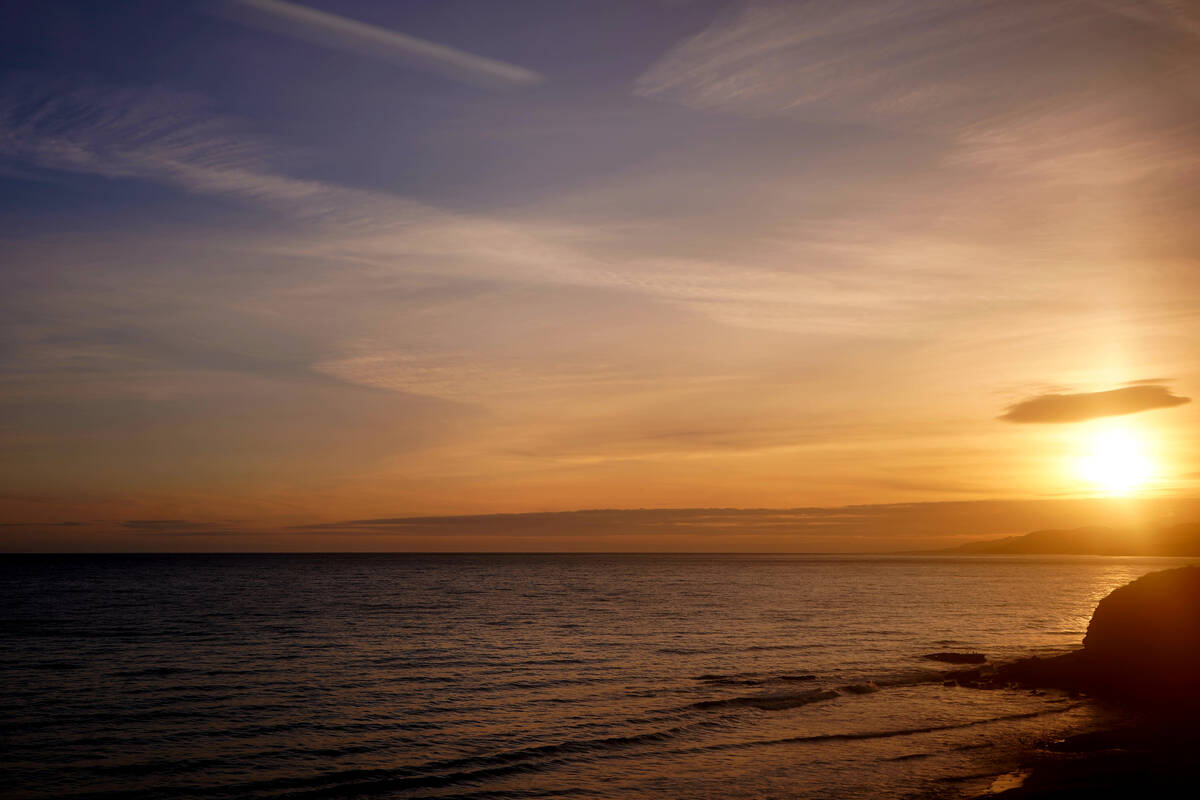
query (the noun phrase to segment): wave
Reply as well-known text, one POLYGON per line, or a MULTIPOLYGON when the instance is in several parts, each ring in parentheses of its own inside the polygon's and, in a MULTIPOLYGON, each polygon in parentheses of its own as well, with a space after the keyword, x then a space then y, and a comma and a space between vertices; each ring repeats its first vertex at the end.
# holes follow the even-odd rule
POLYGON ((28 669, 38 671, 72 671, 86 668, 87 664, 85 662, 67 659, 51 659, 49 660, 35 661, 27 662, 24 666, 28 669))
POLYGON ((549 790, 526 789, 522 790, 505 789, 507 790, 494 789, 463 793, 422 795, 413 796, 408 800, 527 800, 535 798, 557 798, 581 796, 595 796, 595 791, 579 788, 556 788, 549 790))
POLYGON ((737 707, 745 707, 773 711, 790 709, 842 696, 838 691, 831 689, 815 689, 803 692, 750 695, 702 701, 690 704, 688 708, 703 710, 737 707))
POLYGON ((197 671, 189 668, 170 666, 155 666, 130 670, 122 670, 113 672, 113 676, 126 678, 135 677, 164 677, 194 673, 197 671))
POLYGON ((441 772, 476 767, 484 767, 526 760, 622 749, 638 745, 666 741, 698 726, 694 725, 680 725, 669 728, 627 735, 569 740, 553 744, 539 745, 488 755, 430 762, 419 768, 424 772, 441 772))
POLYGON ((870 732, 853 732, 811 735, 715 744, 676 753, 699 752, 744 749, 771 745, 836 741, 853 741, 889 738, 970 728, 999 722, 1020 720, 1061 713, 1079 706, 1074 705, 1036 711, 1017 713, 959 723, 933 726, 922 726, 870 732))
MULTIPOLYGON (((417 766, 392 769, 350 769, 303 777, 284 777, 269 780, 201 787, 180 787, 176 796, 253 796, 263 793, 292 798, 339 797, 435 789, 473 783, 516 774, 534 773, 552 767, 584 759, 596 753, 614 753, 622 750, 669 740, 691 729, 711 726, 700 723, 628 735, 566 741, 477 756, 428 762, 417 766)), ((118 797, 135 799, 141 796, 137 792, 121 793, 100 792, 80 796, 80 800, 114 800, 118 797)), ((511 794, 486 792, 478 796, 527 796, 519 792, 511 794)))
MULTIPOLYGON (((569 740, 476 756, 431 761, 423 764, 392 769, 351 768, 307 776, 284 777, 233 784, 174 787, 172 794, 179 797, 272 795, 277 797, 312 798, 434 791, 516 775, 529 774, 592 758, 623 758, 629 750, 674 740, 692 731, 716 726, 699 722, 620 736, 569 740)), ((1067 709, 1056 709, 1005 715, 955 724, 911 727, 879 731, 798 736, 723 743, 669 750, 671 755, 685 755, 787 744, 878 739, 952 730, 1059 713, 1067 709)), ((760 703, 769 698, 782 702, 816 701, 840 696, 833 689, 802 693, 729 699, 715 702, 731 705, 739 702, 760 703)), ((160 790, 91 793, 77 796, 82 800, 115 800, 119 797, 134 800, 162 795, 160 790)), ((486 790, 460 795, 465 797, 536 797, 538 792, 486 790)), ((123 767, 125 773, 161 772, 165 764, 145 763, 123 767)), ((345 754, 339 750, 309 750, 308 755, 334 757, 345 754)), ((916 753, 895 760, 918 759, 930 754, 916 753)), ((435 796, 443 799, 453 796, 438 792, 435 796)), ((187 767, 204 767, 203 763, 189 763, 187 767)), ((177 762, 170 771, 179 771, 177 762)))
POLYGON ((769 645, 751 645, 740 649, 745 652, 776 651, 796 651, 812 649, 818 645, 806 644, 773 644, 769 645))
POLYGON ((895 763, 919 760, 932 757, 937 754, 928 752, 921 752, 919 753, 913 753, 884 759, 885 761, 895 763))
POLYGON ((818 677, 814 674, 792 674, 770 675, 764 676, 760 673, 711 674, 696 675, 694 679, 708 684, 725 685, 755 686, 776 683, 786 683, 815 681, 818 677))
MULTIPOLYGON (((752 708, 769 711, 786 710, 837 698, 846 695, 859 695, 870 694, 880 691, 880 686, 873 682, 864 682, 843 685, 833 688, 818 688, 797 692, 781 692, 738 696, 699 701, 685 707, 689 709, 706 710, 726 708, 752 708)), ((785 675, 754 681, 747 681, 745 685, 756 685, 778 681, 806 681, 815 680, 817 676, 807 675, 785 675)), ((724 680, 709 680, 713 678, 722 678, 726 676, 699 676, 711 683, 724 683, 724 680)))
POLYGON ((875 682, 867 682, 866 683, 850 684, 839 687, 839 693, 858 695, 869 694, 877 692, 881 689, 875 682))

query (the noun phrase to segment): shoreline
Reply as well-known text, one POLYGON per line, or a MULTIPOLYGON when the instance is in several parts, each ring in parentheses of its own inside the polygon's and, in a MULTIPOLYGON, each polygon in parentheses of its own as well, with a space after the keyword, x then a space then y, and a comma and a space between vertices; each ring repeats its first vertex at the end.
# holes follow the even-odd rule
POLYGON ((1004 688, 1052 689, 1087 698, 1099 711, 1111 713, 1110 723, 1051 742, 1038 742, 1021 756, 1018 769, 994 781, 989 791, 975 798, 1089 798, 1115 796, 1175 796, 1195 787, 1192 766, 1200 741, 1196 720, 1200 713, 1200 566, 1189 566, 1148 574, 1109 593, 1095 608, 1081 649, 1052 658, 1034 658, 946 675, 960 685, 982 690, 1004 688))
POLYGON ((1181 796, 1185 789, 1194 789, 1195 777, 1192 765, 1200 739, 1193 725, 1181 718, 1170 718, 1123 709, 1110 708, 1118 717, 1108 726, 1071 735, 1059 740, 1040 743, 1026 752, 1015 769, 997 776, 988 791, 966 795, 974 800, 1058 800, 1062 798, 1155 797, 1181 796))

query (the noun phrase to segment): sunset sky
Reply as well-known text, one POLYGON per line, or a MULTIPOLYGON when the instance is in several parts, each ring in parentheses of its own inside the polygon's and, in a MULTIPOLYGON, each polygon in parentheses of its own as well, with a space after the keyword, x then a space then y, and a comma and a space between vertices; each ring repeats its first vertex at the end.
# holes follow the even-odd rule
POLYGON ((1200 357, 1200 4, 1167 0, 694 0, 405 0, 207 0, 95 2, 8 0, 0 39, 0 549, 671 549, 881 550, 930 537, 1024 532, 1041 524, 1102 521, 1112 508, 1138 502, 1163 519, 1200 520, 1200 357), (397 518, 589 509, 805 508, 828 522, 845 505, 864 523, 844 540, 827 527, 755 539, 746 527, 692 517, 659 536, 644 513, 624 539, 555 522, 396 525, 397 518))

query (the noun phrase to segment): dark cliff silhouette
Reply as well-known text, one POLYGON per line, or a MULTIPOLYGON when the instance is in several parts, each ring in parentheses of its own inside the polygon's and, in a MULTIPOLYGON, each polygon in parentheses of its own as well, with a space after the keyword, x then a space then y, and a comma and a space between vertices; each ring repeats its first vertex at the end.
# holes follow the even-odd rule
POLYGON ((1088 658, 1092 681, 1105 691, 1157 698, 1194 705, 1200 701, 1200 565, 1149 574, 1112 592, 1100 602, 1094 613, 1084 640, 1084 652, 1088 658))
POLYGON ((1180 797, 1195 794, 1194 760, 1200 745, 1200 731, 1194 723, 1200 710, 1200 565, 1150 573, 1110 593, 1096 607, 1081 650, 1057 658, 1029 659, 997 667, 993 673, 962 671, 960 683, 985 687, 1006 686, 1049 687, 1088 693, 1123 706, 1131 715, 1115 727, 1084 733, 1047 745, 1029 756, 1029 780, 1017 788, 986 796, 991 800, 1094 800, 1105 797, 1180 797))
POLYGON ((968 685, 990 686, 1015 684, 1032 687, 1049 687, 1084 692, 1129 703, 1139 707, 1169 712, 1200 709, 1200 565, 1151 573, 1112 592, 1099 603, 1093 615, 1081 650, 1051 658, 1031 658, 999 666, 992 670, 959 671, 948 676, 968 685))

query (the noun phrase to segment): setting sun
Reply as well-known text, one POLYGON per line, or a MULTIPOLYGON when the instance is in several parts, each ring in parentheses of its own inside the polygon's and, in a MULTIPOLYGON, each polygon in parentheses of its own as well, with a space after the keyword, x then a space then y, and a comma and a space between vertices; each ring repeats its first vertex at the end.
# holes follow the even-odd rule
POLYGON ((1093 434, 1088 441, 1084 454, 1078 462, 1078 473, 1096 488, 1108 494, 1127 494, 1142 488, 1153 476, 1153 463, 1147 455, 1143 441, 1130 431, 1122 429, 1107 429, 1093 434))
POLYGON ((592 800, 1149 797, 1195 792, 1200 696, 1200 0, 193 0, 166 2, 0 0, 0 728, 0 798, 135 797, 589 796, 592 800))

